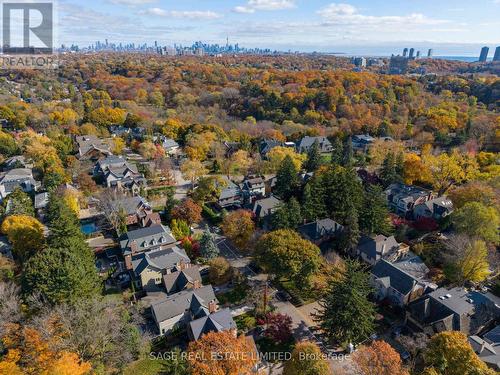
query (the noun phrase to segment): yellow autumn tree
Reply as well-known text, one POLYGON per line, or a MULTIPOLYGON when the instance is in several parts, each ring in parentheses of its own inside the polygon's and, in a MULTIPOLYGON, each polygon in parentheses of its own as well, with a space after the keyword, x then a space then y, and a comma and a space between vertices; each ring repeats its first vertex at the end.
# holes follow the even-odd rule
POLYGON ((202 336, 202 338, 189 344, 188 351, 188 361, 191 375, 232 375, 251 374, 253 366, 255 365, 257 356, 253 347, 245 336, 236 337, 232 332, 228 331, 222 332, 211 332, 202 336))
POLYGON ((19 374, 30 375, 84 375, 89 373, 91 369, 91 364, 80 360, 78 356, 74 353, 63 351, 54 351, 50 342, 43 339, 41 335, 36 329, 29 327, 24 327, 17 324, 12 324, 7 327, 7 333, 2 339, 3 345, 7 352, 0 362, 0 375, 15 375, 19 374))
POLYGON ((123 151, 126 145, 125 141, 121 138, 119 137, 117 137, 112 140, 112 150, 113 154, 118 155, 122 154, 123 151))
POLYGON ((2 222, 1 231, 8 237, 9 241, 13 246, 13 251, 16 257, 21 260, 25 260, 43 248, 44 244, 44 226, 36 219, 34 217, 22 215, 13 215, 8 217, 2 222))
POLYGON ((304 154, 300 154, 296 152, 293 148, 283 147, 275 147, 267 154, 267 158, 266 169, 270 172, 276 172, 279 168, 286 156, 290 156, 297 170, 301 170, 303 162, 306 160, 307 156, 304 154))
POLYGON ((479 172, 476 159, 470 155, 461 153, 458 149, 454 149, 450 154, 442 153, 436 156, 429 153, 423 156, 424 165, 429 168, 431 179, 433 186, 437 191, 440 196, 444 194, 452 187, 466 182, 475 178, 479 172))
POLYGON ((423 162, 420 156, 414 153, 406 153, 404 159, 404 182, 407 184, 412 184, 416 181, 423 182, 430 182, 431 178, 429 169, 423 162))
POLYGON ((469 343, 466 335, 461 332, 455 331, 447 331, 434 335, 431 339, 424 356, 426 366, 435 371, 429 370, 428 374, 449 375, 493 375, 498 373, 488 368, 484 362, 476 354, 469 343))

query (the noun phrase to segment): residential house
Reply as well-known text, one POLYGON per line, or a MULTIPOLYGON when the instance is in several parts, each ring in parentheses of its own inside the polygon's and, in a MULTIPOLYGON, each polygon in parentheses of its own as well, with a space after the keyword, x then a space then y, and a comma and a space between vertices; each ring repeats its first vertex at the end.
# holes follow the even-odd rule
POLYGON ((163 275, 163 285, 167 293, 167 294, 171 294, 180 292, 184 290, 200 288, 202 284, 202 280, 200 272, 198 266, 192 265, 189 263, 182 263, 180 269, 163 275))
POLYGON ((360 134, 358 135, 353 135, 352 138, 352 143, 353 149, 358 150, 366 151, 373 143, 375 140, 375 138, 367 134, 360 134))
POLYGON ((138 196, 133 196, 131 197, 124 197, 113 202, 113 210, 117 212, 120 211, 125 215, 125 221, 127 226, 136 225, 143 227, 159 224, 162 224, 158 214, 154 213, 150 205, 145 198, 138 196))
MULTIPOLYGON (((190 267, 190 260, 184 249, 182 249, 174 245, 168 247, 150 251, 131 256, 131 264, 132 274, 137 287, 141 287, 147 291, 158 291, 163 284, 165 276, 174 273, 179 273, 190 267)), ((169 284, 171 290, 175 286, 169 284)), ((128 262, 125 263, 128 267, 128 262)), ((167 279, 170 281, 171 277, 167 279)))
POLYGON ((99 177, 104 178, 110 168, 115 168, 126 167, 130 169, 136 169, 136 166, 128 162, 123 156, 110 155, 102 159, 98 160, 94 167, 93 174, 94 177, 99 177))
POLYGON ((267 155, 273 148, 278 147, 283 147, 283 142, 277 140, 271 139, 262 140, 259 146, 259 151, 261 155, 264 159, 267 155))
POLYGON ((129 135, 130 133, 130 128, 122 126, 110 126, 109 129, 110 133, 112 137, 124 137, 129 135))
POLYGON ((251 199, 264 197, 266 193, 266 189, 265 182, 264 178, 260 176, 247 176, 244 180, 241 185, 242 186, 241 190, 242 190, 246 198, 251 199))
POLYGON ((109 166, 104 176, 105 185, 110 188, 114 188, 121 191, 126 190, 130 191, 134 194, 139 194, 141 189, 146 186, 147 182, 143 174, 139 173, 136 166, 127 163, 120 166, 109 166))
POLYGON ((217 332, 230 331, 236 338, 237 334, 237 327, 234 321, 230 311, 228 308, 225 308, 210 314, 189 322, 188 327, 188 337, 192 340, 198 340, 204 335, 210 332, 217 332))
POLYGON ((131 133, 132 138, 139 140, 143 140, 143 139, 146 134, 146 129, 142 127, 131 128, 131 133))
POLYGON ((412 330, 422 331, 430 335, 444 331, 460 331, 468 335, 475 334, 488 323, 500 317, 500 299, 490 293, 481 293, 477 291, 459 287, 449 289, 440 288, 429 294, 425 295, 419 299, 412 302, 407 306, 406 322, 412 330))
POLYGON ((21 155, 17 155, 19 156, 14 156, 9 158, 4 161, 2 166, 4 170, 9 170, 21 168, 33 168, 33 163, 27 162, 26 158, 21 155))
POLYGON ((328 217, 327 219, 317 220, 313 222, 305 224, 299 227, 298 230, 302 237, 314 243, 319 246, 323 243, 328 241, 338 236, 344 227, 328 217))
POLYGON ((76 141, 78 148, 78 153, 77 155, 78 159, 83 161, 86 160, 96 161, 100 159, 104 158, 112 154, 110 146, 106 141, 101 139, 96 136, 90 135, 83 136, 77 136, 76 141))
POLYGON ((131 257, 137 254, 171 247, 176 241, 171 232, 169 227, 160 224, 135 230, 130 231, 122 235, 119 241, 121 250, 127 264, 127 268, 131 269, 131 257))
POLYGON ((241 146, 242 145, 238 142, 231 142, 225 141, 224 140, 223 145, 225 149, 225 155, 228 159, 229 158, 236 152, 240 150, 241 146))
POLYGON ((41 219, 43 220, 44 216, 45 216, 45 212, 49 202, 49 193, 47 192, 43 192, 35 195, 34 203, 34 207, 36 212, 36 216, 41 219))
POLYGON ((252 210, 255 215, 257 219, 266 219, 270 217, 278 208, 282 201, 274 196, 269 196, 271 197, 260 199, 255 201, 252 210))
POLYGON ((431 191, 421 188, 400 183, 393 183, 385 191, 389 207, 398 215, 407 218, 411 218, 412 216, 414 207, 427 201, 432 199, 433 195, 431 191))
POLYGON ((393 141, 393 138, 389 137, 383 137, 377 138, 373 137, 368 134, 361 134, 357 135, 353 135, 352 138, 352 145, 354 150, 366 152, 377 139, 381 139, 385 141, 393 141))
POLYGON ((224 178, 226 182, 220 193, 218 198, 217 203, 220 208, 235 207, 240 207, 243 203, 243 193, 238 185, 233 182, 227 178, 224 178))
POLYGON ((468 340, 474 351, 485 364, 489 367, 496 371, 500 371, 500 325, 497 326, 485 334, 481 337, 475 335, 469 336, 468 340))
POLYGON ((306 136, 302 138, 297 147, 297 151, 300 153, 307 153, 316 141, 318 144, 320 153, 331 153, 333 149, 331 142, 325 137, 319 137, 321 136, 315 137, 306 136))
POLYGON ((422 203, 415 205, 413 211, 413 215, 415 219, 426 218, 431 218, 435 220, 439 220, 449 215, 453 212, 453 204, 451 200, 445 196, 441 196, 433 199, 428 200, 422 203))
POLYGON ((405 253, 409 252, 409 247, 405 244, 399 244, 393 236, 387 237, 383 235, 370 236, 362 235, 358 243, 355 255, 361 258, 365 262, 371 265, 375 265, 380 259, 388 259, 388 260, 400 258, 405 253))
POLYGON ((164 138, 161 143, 161 145, 165 151, 167 155, 172 156, 176 155, 180 149, 180 145, 174 140, 169 138, 164 138))
POLYGON ((0 175, 0 202, 4 199, 10 194, 17 188, 21 188, 24 192, 29 193, 35 192, 41 184, 33 178, 32 170, 27 168, 16 168, 9 171, 0 175))
POLYGON ((213 289, 211 285, 207 285, 197 289, 187 290, 165 297, 163 299, 152 304, 151 309, 154 320, 161 335, 183 328, 191 321, 207 316, 217 311, 217 300, 213 289))
POLYGON ((429 290, 429 285, 425 278, 418 278, 401 268, 397 262, 392 263, 384 259, 380 259, 374 266, 371 271, 371 283, 376 291, 376 296, 378 300, 386 300, 395 305, 401 307, 418 298, 429 290))
POLYGON ((13 259, 12 252, 12 247, 6 236, 4 236, 0 235, 0 255, 10 259, 13 259))

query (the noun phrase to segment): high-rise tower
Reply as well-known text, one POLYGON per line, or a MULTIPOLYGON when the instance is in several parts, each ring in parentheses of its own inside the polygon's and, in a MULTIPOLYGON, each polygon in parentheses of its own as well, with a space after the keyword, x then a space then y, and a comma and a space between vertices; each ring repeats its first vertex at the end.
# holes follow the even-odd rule
POLYGON ((495 52, 493 59, 493 61, 500 61, 500 46, 497 46, 495 52))
POLYGON ((489 51, 489 48, 485 46, 485 47, 482 48, 481 51, 479 59, 479 62, 486 62, 487 60, 488 55, 489 51))

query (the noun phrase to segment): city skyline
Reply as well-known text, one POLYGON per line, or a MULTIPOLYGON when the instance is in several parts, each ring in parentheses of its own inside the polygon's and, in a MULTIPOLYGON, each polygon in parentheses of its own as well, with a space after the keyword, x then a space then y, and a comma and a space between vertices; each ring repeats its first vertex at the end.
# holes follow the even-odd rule
POLYGON ((213 44, 225 44, 226 38, 233 44, 239 44, 251 48, 266 48, 279 50, 333 52, 352 54, 388 55, 410 44, 417 50, 425 51, 432 47, 437 55, 477 55, 480 48, 487 45, 493 51, 500 41, 500 23, 496 16, 500 10, 500 0, 482 0, 474 3, 463 1, 443 1, 438 4, 425 0, 416 2, 402 1, 348 1, 336 3, 322 0, 251 0, 197 1, 187 0, 180 4, 167 0, 134 0, 78 1, 59 1, 58 8, 58 38, 60 44, 90 45, 106 38, 116 43, 150 43, 156 40, 162 45, 183 44, 189 45, 198 40, 213 44))

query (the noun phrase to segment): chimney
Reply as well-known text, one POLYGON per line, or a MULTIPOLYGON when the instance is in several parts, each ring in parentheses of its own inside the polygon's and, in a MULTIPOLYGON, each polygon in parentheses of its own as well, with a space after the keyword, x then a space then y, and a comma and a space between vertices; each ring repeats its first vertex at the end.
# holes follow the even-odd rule
POLYGON ((132 256, 128 255, 126 256, 125 257, 125 268, 128 270, 132 270, 133 266, 132 265, 131 257, 132 256))
POLYGON ((187 268, 188 268, 184 259, 181 259, 179 263, 179 270, 182 271, 186 269, 187 268))
POLYGON ((201 288, 201 281, 199 280, 194 280, 193 285, 193 289, 197 289, 201 288))
POLYGON ((217 305, 215 301, 213 299, 211 302, 210 300, 208 307, 210 315, 211 314, 215 312, 216 312, 217 308, 217 305))
POLYGON ((138 251, 138 246, 136 241, 135 240, 131 242, 130 245, 131 250, 132 254, 136 254, 138 251))

